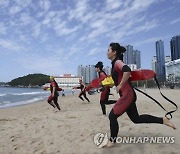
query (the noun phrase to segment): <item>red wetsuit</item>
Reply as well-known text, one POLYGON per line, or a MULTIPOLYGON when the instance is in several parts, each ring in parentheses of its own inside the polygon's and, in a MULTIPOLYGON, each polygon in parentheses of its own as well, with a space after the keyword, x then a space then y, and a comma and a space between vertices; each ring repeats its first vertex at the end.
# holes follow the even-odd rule
MULTIPOLYGON (((127 80, 123 86, 120 90, 119 93, 121 97, 118 99, 114 106, 109 115, 110 124, 111 136, 110 140, 113 142, 117 142, 115 140, 117 136, 119 129, 117 118, 125 112, 126 112, 129 117, 131 120, 133 122, 137 124, 144 123, 154 123, 163 124, 163 118, 161 117, 156 117, 151 115, 145 114, 139 115, 136 105, 136 94, 131 84, 130 80, 127 80)), ((112 77, 116 86, 118 86, 120 83, 122 79, 124 71, 125 72, 131 72, 130 68, 126 65, 123 62, 123 61, 116 58, 116 59, 112 61, 112 77)))
MULTIPOLYGON (((110 87, 106 86, 105 88, 104 86, 102 93, 101 91, 100 101, 103 101, 108 100, 109 95, 110 91, 110 87)), ((103 81, 107 76, 105 72, 104 71, 100 71, 99 73, 98 71, 100 81, 103 81)))
POLYGON ((82 99, 82 95, 83 95, 85 99, 89 102, 90 102, 86 95, 86 88, 83 82, 79 84, 81 85, 78 87, 77 88, 77 89, 81 89, 81 91, 79 95, 79 98, 84 101, 83 97, 82 99))
MULTIPOLYGON (((130 80, 126 81, 125 83, 119 92, 120 96, 121 96, 117 101, 113 108, 114 112, 114 114, 120 115, 124 113, 132 102, 136 99, 136 95, 133 88, 132 87, 130 80)), ((124 65, 125 67, 125 64, 120 60, 114 60, 112 63, 112 77, 114 81, 116 87, 117 86, 120 84, 120 83, 122 79, 124 71, 123 73, 122 69, 124 65)))
POLYGON ((47 102, 55 108, 55 104, 56 106, 60 111, 60 107, 58 103, 58 95, 59 97, 58 91, 61 91, 62 89, 58 87, 58 85, 56 81, 55 80, 51 82, 50 87, 51 94, 48 98, 47 102), (52 97, 53 89, 54 86, 55 88, 54 97, 52 97), (53 100, 54 104, 52 102, 53 100))
MULTIPOLYGON (((110 93, 110 87, 106 86, 107 87, 103 87, 102 90, 100 98, 100 103, 103 115, 106 115, 106 106, 104 105, 113 104, 117 101, 110 100, 108 101, 110 93)), ((101 70, 102 71, 98 72, 100 81, 103 81, 107 76, 105 72, 101 70)))

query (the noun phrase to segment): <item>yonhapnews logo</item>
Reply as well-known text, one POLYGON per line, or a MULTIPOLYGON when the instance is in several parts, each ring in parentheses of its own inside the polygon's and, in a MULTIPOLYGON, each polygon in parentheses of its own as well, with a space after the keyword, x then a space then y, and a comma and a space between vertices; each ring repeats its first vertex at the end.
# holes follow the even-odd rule
POLYGON ((101 148, 105 146, 106 144, 107 146, 108 141, 108 137, 107 133, 97 133, 94 137, 94 144, 98 147, 96 148, 101 148))

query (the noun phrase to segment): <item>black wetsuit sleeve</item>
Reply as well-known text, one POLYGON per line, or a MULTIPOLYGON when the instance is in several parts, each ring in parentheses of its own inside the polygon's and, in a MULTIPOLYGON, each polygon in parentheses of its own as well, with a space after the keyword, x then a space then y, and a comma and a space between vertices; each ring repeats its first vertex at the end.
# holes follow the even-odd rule
POLYGON ((126 65, 125 64, 122 68, 122 71, 125 72, 131 72, 131 69, 126 65))

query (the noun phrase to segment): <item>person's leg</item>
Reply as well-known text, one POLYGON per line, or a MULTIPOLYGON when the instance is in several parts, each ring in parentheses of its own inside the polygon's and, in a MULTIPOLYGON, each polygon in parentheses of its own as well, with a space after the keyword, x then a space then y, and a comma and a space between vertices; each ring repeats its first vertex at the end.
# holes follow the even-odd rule
POLYGON ((106 109, 105 102, 104 101, 100 101, 100 103, 103 115, 106 115, 106 109))
POLYGON ((52 106, 55 108, 57 107, 53 104, 52 100, 53 100, 52 96, 49 96, 47 102, 52 106))
POLYGON ((104 103, 107 105, 114 104, 118 101, 116 100, 109 100, 104 103))
POLYGON ((130 106, 126 112, 127 112, 127 114, 131 120, 133 122, 137 124, 144 123, 151 123, 164 124, 174 129, 176 129, 175 125, 168 119, 165 117, 158 117, 146 114, 139 115, 137 109, 136 104, 134 101, 130 106))
POLYGON ((83 101, 85 100, 82 98, 83 93, 82 92, 79 94, 79 98, 83 101))
POLYGON ((118 136, 119 127, 118 123, 117 118, 125 112, 126 112, 126 111, 130 105, 132 101, 135 96, 132 90, 130 89, 126 91, 128 92, 126 93, 124 93, 124 95, 118 99, 114 106, 109 115, 110 125, 110 129, 111 135, 110 140, 106 146, 107 147, 111 147, 115 145, 114 143, 116 142, 117 134, 118 136))
POLYGON ((106 108, 105 104, 107 99, 108 99, 107 93, 107 91, 108 93, 107 88, 104 87, 103 91, 101 93, 100 99, 100 103, 103 115, 106 115, 106 108))
POLYGON ((110 132, 111 134, 110 141, 114 143, 116 142, 116 140, 119 130, 119 125, 117 119, 120 115, 118 115, 114 114, 114 113, 113 109, 112 109, 109 115, 110 125, 110 132))
POLYGON ((53 100, 54 102, 54 103, 59 110, 61 110, 59 105, 58 102, 58 96, 55 96, 53 100))
POLYGON ((85 99, 89 102, 91 101, 87 98, 86 93, 87 92, 83 92, 83 95, 85 99))
POLYGON ((129 107, 126 112, 129 117, 133 123, 139 124, 140 123, 154 123, 163 124, 163 119, 162 117, 158 117, 146 114, 139 115, 137 109, 135 101, 134 103, 133 101, 129 107))

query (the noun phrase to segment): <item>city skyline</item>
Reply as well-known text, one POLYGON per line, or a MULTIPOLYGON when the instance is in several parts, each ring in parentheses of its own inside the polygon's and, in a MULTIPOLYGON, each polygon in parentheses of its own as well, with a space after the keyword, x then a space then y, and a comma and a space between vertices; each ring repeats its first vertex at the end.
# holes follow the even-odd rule
POLYGON ((27 0, 1 0, 0 7, 0 52, 1 58, 0 65, 3 66, 0 70, 0 82, 2 81, 7 82, 15 78, 29 74, 37 73, 41 73, 54 76, 67 73, 76 74, 78 65, 82 64, 83 65, 94 64, 102 60, 105 66, 111 66, 111 62, 106 55, 108 47, 111 42, 119 42, 122 46, 132 45, 137 50, 141 51, 141 67, 145 69, 151 69, 151 61, 156 52, 154 44, 157 40, 163 40, 164 43, 165 55, 170 55, 171 50, 169 43, 173 36, 179 35, 180 19, 180 1, 178 0, 169 1, 163 0, 131 0, 127 1, 117 0, 107 0, 103 1, 87 0, 54 0, 53 2, 49 0, 41 0, 37 1, 27 0))

